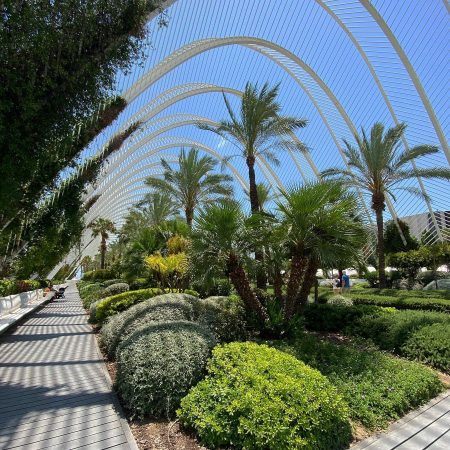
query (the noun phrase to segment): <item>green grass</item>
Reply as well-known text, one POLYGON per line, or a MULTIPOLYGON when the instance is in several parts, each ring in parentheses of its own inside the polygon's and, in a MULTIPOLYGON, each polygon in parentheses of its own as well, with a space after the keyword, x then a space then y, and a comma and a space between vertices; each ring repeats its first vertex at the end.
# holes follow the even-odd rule
POLYGON ((442 390, 442 385, 437 376, 433 371, 417 363, 395 358, 373 349, 359 348, 354 344, 335 344, 328 341, 322 341, 313 335, 304 335, 291 342, 277 342, 273 345, 277 348, 295 356, 328 377, 349 405, 351 419, 372 430, 386 427, 391 422, 434 397, 442 390))

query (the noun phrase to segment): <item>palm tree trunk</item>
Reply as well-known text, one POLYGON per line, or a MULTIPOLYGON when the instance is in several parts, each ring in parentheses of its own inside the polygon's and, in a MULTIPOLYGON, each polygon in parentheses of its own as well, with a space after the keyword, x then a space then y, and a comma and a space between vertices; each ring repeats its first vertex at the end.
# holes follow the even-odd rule
POLYGON ((282 290, 283 284, 283 277, 277 267, 274 271, 273 279, 274 293, 276 298, 281 302, 283 302, 283 294, 282 290))
POLYGON ((294 315, 296 310, 295 306, 297 298, 298 292, 303 276, 305 270, 304 263, 304 258, 297 253, 292 256, 289 280, 287 285, 286 302, 285 300, 284 317, 285 321, 289 321, 294 315))
MULTIPOLYGON (((260 211, 260 207, 257 189, 255 170, 254 171, 255 157, 253 156, 248 156, 246 159, 249 175, 249 194, 252 214, 256 214, 260 211)), ((259 289, 267 289, 267 277, 265 272, 263 269, 259 269, 257 273, 256 280, 256 284, 259 289)), ((264 253, 259 249, 255 249, 255 260, 259 262, 262 266, 264 263, 264 253)))
POLYGON ((242 298, 247 310, 256 314, 262 324, 266 324, 269 320, 267 312, 256 296, 250 285, 247 275, 238 258, 234 253, 230 253, 228 257, 227 266, 227 270, 232 283, 241 299, 242 298))
POLYGON ((101 245, 100 244, 101 256, 101 263, 100 268, 103 269, 105 268, 105 264, 106 246, 106 240, 104 236, 102 236, 101 245))
POLYGON ((186 221, 190 229, 191 227, 192 229, 193 217, 193 209, 191 208, 186 208, 185 211, 186 221))
POLYGON ((315 283, 317 270, 318 270, 318 263, 314 260, 310 259, 303 278, 303 282, 299 292, 298 299, 296 303, 296 308, 295 313, 302 313, 308 300, 308 296, 311 290, 315 283))
POLYGON ((374 210, 376 215, 377 235, 377 252, 378 256, 379 286, 381 289, 386 287, 385 260, 384 241, 384 233, 383 212, 385 205, 384 203, 385 199, 383 194, 374 194, 372 197, 372 206, 374 210))

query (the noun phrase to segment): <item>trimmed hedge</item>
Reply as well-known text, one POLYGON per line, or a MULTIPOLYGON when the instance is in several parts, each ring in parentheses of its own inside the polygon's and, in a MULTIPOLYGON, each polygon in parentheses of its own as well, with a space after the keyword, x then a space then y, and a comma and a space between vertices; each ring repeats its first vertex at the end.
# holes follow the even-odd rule
POLYGON ((401 353, 408 358, 416 360, 434 367, 445 372, 450 373, 450 323, 436 323, 431 325, 425 326, 411 334, 405 343, 401 348, 401 353))
POLYGON ((44 283, 44 280, 26 280, 4 279, 0 279, 0 297, 17 294, 42 288, 44 283))
POLYGON ((113 279, 118 275, 113 271, 108 269, 97 269, 99 270, 85 272, 83 275, 82 280, 85 281, 103 281, 113 279))
POLYGON ((129 286, 127 283, 121 282, 122 283, 117 283, 109 285, 109 286, 104 289, 101 295, 101 298, 111 297, 111 296, 119 294, 125 292, 129 291, 129 286))
POLYGON ((138 278, 128 284, 130 285, 130 290, 135 290, 147 288, 149 286, 150 282, 148 279, 144 278, 138 278))
POLYGON ((170 321, 189 320, 193 320, 193 309, 190 303, 195 298, 186 294, 177 293, 179 294, 167 294, 159 295, 136 305, 120 313, 110 317, 103 326, 100 333, 100 344, 107 354, 110 359, 114 359, 116 350, 119 343, 145 324, 162 321, 166 322, 170 321))
POLYGON ((245 311, 243 306, 239 297, 212 296, 202 300, 191 297, 189 301, 192 305, 194 310, 194 319, 195 321, 208 327, 212 331, 219 342, 227 342, 244 340, 248 337, 247 326, 245 319, 245 311))
POLYGON ((409 295, 393 297, 391 296, 386 296, 371 294, 373 295, 357 292, 359 293, 352 293, 349 297, 353 300, 354 304, 369 304, 381 306, 388 306, 400 309, 413 309, 437 311, 450 312, 450 301, 445 299, 426 297, 428 296, 418 297, 413 297, 409 295))
POLYGON ((82 300, 83 306, 85 309, 89 309, 91 304, 96 301, 100 299, 101 294, 103 291, 103 289, 99 283, 92 283, 86 284, 78 287, 79 293, 82 300))
POLYGON ((328 298, 327 303, 333 305, 349 306, 353 306, 353 302, 352 299, 345 297, 341 295, 333 295, 328 298))
MULTIPOLYGON (((108 317, 125 310, 138 303, 158 295, 173 292, 169 289, 150 288, 126 292, 105 298, 97 305, 96 310, 95 321, 101 323, 105 321, 108 317)), ((197 296, 196 291, 185 290, 184 293, 195 296, 197 296)))
POLYGON ((292 354, 307 364, 318 370, 332 382, 349 406, 351 419, 359 422, 369 429, 377 429, 382 428, 435 396, 442 390, 442 385, 437 376, 433 371, 418 364, 389 356, 378 351, 359 347, 353 344, 337 345, 327 341, 322 341, 312 335, 303 335, 291 343, 281 342, 274 343, 277 348, 292 354))
POLYGON ((208 329, 196 323, 184 321, 148 324, 131 335, 120 344, 117 350, 117 368, 116 387, 125 407, 131 411, 132 415, 141 418, 150 415, 156 417, 172 417, 181 400, 192 386, 202 378, 204 370, 210 351, 215 344, 215 339, 208 329))
POLYGON ((225 344, 214 349, 212 358, 208 363, 208 376, 190 391, 188 395, 181 401, 181 407, 177 412, 182 424, 196 431, 203 443, 210 448, 226 446, 242 449, 335 449, 346 448, 351 439, 351 430, 348 418, 348 407, 326 377, 292 356, 270 347, 249 342, 225 344))
POLYGON ((108 287, 114 284, 121 283, 125 283, 127 282, 121 279, 112 279, 104 281, 101 283, 104 288, 108 287))

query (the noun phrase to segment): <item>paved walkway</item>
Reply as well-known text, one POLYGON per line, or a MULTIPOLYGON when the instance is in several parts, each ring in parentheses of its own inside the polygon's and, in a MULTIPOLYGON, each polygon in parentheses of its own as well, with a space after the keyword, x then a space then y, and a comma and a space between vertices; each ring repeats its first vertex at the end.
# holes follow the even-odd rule
POLYGON ((450 450, 450 391, 446 391, 438 397, 419 409, 409 414, 394 424, 385 432, 367 439, 352 448, 352 450, 426 450, 450 450))
POLYGON ((104 364, 98 352, 98 348, 80 301, 75 285, 71 284, 66 293, 66 298, 51 302, 40 310, 32 314, 29 319, 10 333, 0 337, 0 449, 25 449, 29 450, 48 449, 137 449, 126 422, 120 415, 117 401, 112 391, 104 364))

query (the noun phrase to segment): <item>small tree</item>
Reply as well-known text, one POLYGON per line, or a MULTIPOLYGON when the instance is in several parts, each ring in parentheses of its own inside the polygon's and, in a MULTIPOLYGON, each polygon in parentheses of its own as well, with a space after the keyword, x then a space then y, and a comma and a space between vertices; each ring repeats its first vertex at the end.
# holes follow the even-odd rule
POLYGON ((101 261, 100 268, 103 269, 105 268, 105 258, 107 246, 107 240, 109 237, 109 233, 115 233, 116 229, 114 224, 111 220, 102 218, 98 218, 89 225, 92 231, 92 235, 94 238, 100 235, 101 239, 100 250, 101 257, 101 261))
POLYGON ((409 225, 405 222, 401 220, 398 220, 398 225, 402 231, 404 237, 406 241, 406 245, 404 244, 399 232, 397 226, 393 220, 387 222, 384 233, 384 243, 385 251, 387 254, 406 251, 411 250, 415 250, 419 247, 419 243, 415 238, 411 236, 410 231, 409 225))

